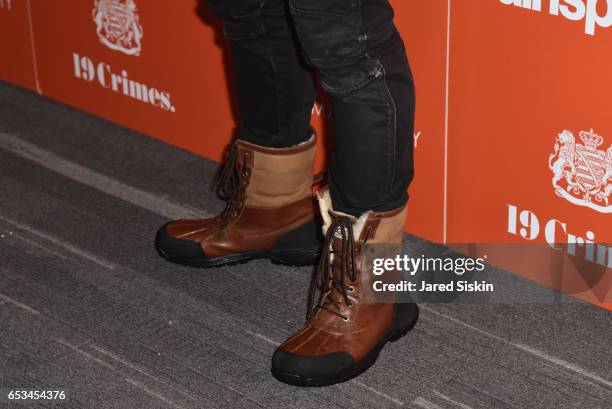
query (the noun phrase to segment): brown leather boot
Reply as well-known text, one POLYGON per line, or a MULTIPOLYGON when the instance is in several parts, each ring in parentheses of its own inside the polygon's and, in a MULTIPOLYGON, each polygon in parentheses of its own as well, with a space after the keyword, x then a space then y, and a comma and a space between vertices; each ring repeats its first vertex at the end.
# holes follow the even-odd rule
POLYGON ((226 208, 220 215, 204 220, 182 220, 169 222, 158 230, 155 244, 158 252, 170 261, 180 264, 201 267, 209 267, 239 263, 259 258, 268 258, 279 263, 293 265, 303 265, 314 264, 318 258, 322 242, 319 223, 315 218, 312 190, 316 137, 314 136, 308 141, 292 148, 269 148, 238 140, 233 145, 220 178, 221 187, 220 192, 229 200, 226 208))
POLYGON ((272 374, 280 381, 297 386, 324 386, 346 381, 357 376, 374 364, 381 350, 387 342, 399 339, 414 326, 418 318, 418 306, 410 303, 395 303, 395 296, 387 296, 384 303, 365 303, 363 299, 360 254, 365 243, 384 243, 400 250, 406 213, 406 207, 383 213, 369 212, 359 218, 333 211, 328 191, 323 191, 319 196, 326 238, 318 270, 313 279, 309 304, 309 318, 303 328, 284 342, 275 352, 272 361, 272 374), (319 303, 311 309, 317 286, 322 287, 319 303))

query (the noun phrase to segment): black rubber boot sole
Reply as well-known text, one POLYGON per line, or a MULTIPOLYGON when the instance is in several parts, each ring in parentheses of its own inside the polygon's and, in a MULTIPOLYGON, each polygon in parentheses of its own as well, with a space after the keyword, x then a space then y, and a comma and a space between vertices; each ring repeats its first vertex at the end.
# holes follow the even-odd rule
POLYGON ((348 368, 329 377, 313 378, 300 377, 294 374, 284 373, 271 368, 272 375, 278 380, 284 383, 296 386, 305 387, 319 387, 328 386, 348 381, 358 376, 374 365, 381 351, 388 342, 394 342, 400 339, 408 333, 416 324, 418 320, 419 312, 418 308, 416 304, 412 304, 416 310, 412 319, 405 323, 399 323, 399 320, 394 318, 394 327, 386 337, 381 341, 360 360, 348 368))
POLYGON ((208 268, 241 264, 258 259, 268 259, 277 264, 299 267, 300 266, 309 266, 317 263, 320 255, 320 247, 305 249, 283 250, 276 250, 260 252, 250 252, 240 253, 219 257, 190 258, 177 256, 167 253, 161 248, 156 240, 155 245, 157 252, 168 261, 178 264, 186 266, 202 268, 208 268))

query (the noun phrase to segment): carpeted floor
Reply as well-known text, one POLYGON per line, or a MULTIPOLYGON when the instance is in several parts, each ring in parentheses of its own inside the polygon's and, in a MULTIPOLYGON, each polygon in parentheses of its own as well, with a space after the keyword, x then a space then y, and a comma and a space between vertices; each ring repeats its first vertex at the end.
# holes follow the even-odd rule
MULTIPOLYGON (((223 206, 208 190, 216 165, 208 160, 0 82, 0 388, 66 389, 69 399, 60 405, 46 404, 38 407, 95 408, 400 408, 612 408, 612 313, 577 301, 564 303, 475 305, 423 304, 421 318, 415 329, 400 341, 387 346, 376 365, 360 378, 338 386, 304 390, 276 382, 269 373, 270 357, 276 345, 301 325, 311 268, 288 268, 261 261, 233 267, 200 270, 172 265, 158 257, 151 243, 157 228, 169 218, 214 214, 223 206)), ((428 243, 408 236, 409 246, 427 249, 428 243)), ((0 401, 0 408, 29 407, 33 405, 0 401)), ((537 284, 516 280, 527 291, 539 291, 537 284)))

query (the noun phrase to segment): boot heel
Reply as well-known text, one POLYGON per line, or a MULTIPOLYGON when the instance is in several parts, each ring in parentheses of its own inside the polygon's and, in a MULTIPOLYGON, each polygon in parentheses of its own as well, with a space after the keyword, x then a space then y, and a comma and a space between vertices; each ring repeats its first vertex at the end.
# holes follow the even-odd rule
POLYGON ((272 253, 268 258, 275 264, 294 266, 308 266, 315 265, 318 261, 320 253, 320 247, 318 246, 309 249, 289 250, 278 250, 272 253))
POLYGON ((395 342, 404 336, 415 327, 419 314, 419 309, 417 305, 412 303, 399 303, 395 305, 394 312, 393 329, 389 338, 389 342, 395 342))

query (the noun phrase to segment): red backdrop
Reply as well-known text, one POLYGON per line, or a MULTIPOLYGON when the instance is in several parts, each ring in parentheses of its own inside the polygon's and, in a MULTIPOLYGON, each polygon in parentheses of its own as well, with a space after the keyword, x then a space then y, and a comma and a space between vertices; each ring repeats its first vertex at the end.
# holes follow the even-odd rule
MULTIPOLYGON (((524 246, 509 258, 499 254, 499 243, 561 243, 554 252, 563 256, 562 264, 579 265, 581 272, 570 279, 582 283, 566 290, 602 306, 612 302, 611 285, 612 245, 612 234, 610 194, 612 189, 612 101, 607 97, 612 85, 612 8, 608 10, 608 0, 573 1, 557 0, 395 0, 396 20, 406 44, 417 85, 416 162, 417 175, 411 190, 407 231, 433 241, 453 243, 481 243, 475 250, 477 254, 489 253, 491 262, 551 286, 552 255, 540 251, 541 257, 520 257, 527 251, 524 246)), ((229 62, 219 22, 195 0, 134 0, 135 11, 129 8, 130 0, 0 0, 0 78, 218 161, 235 128, 235 110, 228 78, 229 62), (120 45, 99 21, 108 17, 117 32, 132 36, 120 45)), ((328 112, 323 101, 313 109, 314 122, 325 138, 321 124, 328 112)), ((323 167, 324 152, 319 153, 317 167, 323 167)), ((553 251, 551 245, 533 247, 553 251)))

